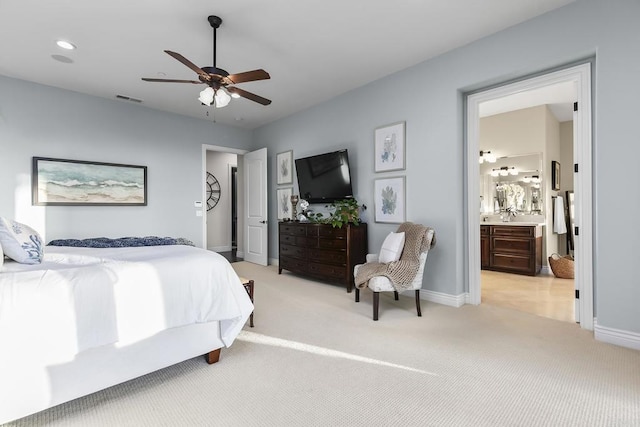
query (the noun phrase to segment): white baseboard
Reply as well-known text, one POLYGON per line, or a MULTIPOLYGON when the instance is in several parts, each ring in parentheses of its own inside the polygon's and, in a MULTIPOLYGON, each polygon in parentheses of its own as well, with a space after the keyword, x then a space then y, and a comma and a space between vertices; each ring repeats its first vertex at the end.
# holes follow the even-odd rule
POLYGON ((244 251, 237 251, 236 254, 237 257, 240 258, 244 258, 244 251))
POLYGON ((542 266, 541 271, 540 273, 544 275, 548 275, 553 274, 549 266, 548 265, 546 266, 542 266))
POLYGON ((268 260, 268 264, 271 265, 279 266, 279 258, 271 258, 268 260))
POLYGON ((439 292, 421 289, 420 298, 424 300, 458 308, 465 304, 465 295, 467 294, 452 295, 439 292))
POLYGON ((594 336, 596 340, 612 344, 637 350, 640 350, 640 333, 606 327, 597 324, 597 322, 594 322, 594 336))
POLYGON ((207 249, 214 252, 227 252, 232 250, 232 248, 230 245, 226 245, 224 246, 218 246, 208 247, 207 249))

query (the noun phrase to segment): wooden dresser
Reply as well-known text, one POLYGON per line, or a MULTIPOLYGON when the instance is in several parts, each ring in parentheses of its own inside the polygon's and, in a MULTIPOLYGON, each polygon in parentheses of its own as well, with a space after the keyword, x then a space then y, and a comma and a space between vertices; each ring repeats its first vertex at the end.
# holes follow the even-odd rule
POLYGON ((352 291, 354 283, 353 270, 354 265, 365 263, 368 248, 367 231, 367 224, 363 223, 356 226, 350 224, 337 229, 328 224, 324 224, 297 222, 279 222, 279 274, 285 269, 295 273, 306 275, 332 283, 345 284, 348 293, 352 291))
POLYGON ((481 225, 481 268, 490 270, 535 276, 540 272, 542 264, 542 225, 504 225, 481 225))

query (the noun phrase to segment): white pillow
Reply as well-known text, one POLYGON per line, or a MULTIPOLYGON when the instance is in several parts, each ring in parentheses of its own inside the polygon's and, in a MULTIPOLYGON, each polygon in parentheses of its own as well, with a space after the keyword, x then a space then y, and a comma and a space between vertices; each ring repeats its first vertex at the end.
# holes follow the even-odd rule
POLYGON ((395 233, 391 231, 384 241, 379 255, 379 263, 387 263, 399 260, 402 252, 405 240, 405 232, 395 233))
POLYGON ((15 221, 0 217, 0 243, 5 254, 10 258, 20 263, 29 264, 37 264, 42 261, 43 251, 42 239, 38 233, 28 226, 15 221))

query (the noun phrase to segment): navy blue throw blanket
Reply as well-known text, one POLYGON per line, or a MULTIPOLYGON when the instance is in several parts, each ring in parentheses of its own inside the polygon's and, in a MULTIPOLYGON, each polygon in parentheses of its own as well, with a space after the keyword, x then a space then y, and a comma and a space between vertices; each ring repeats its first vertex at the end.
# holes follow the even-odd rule
POLYGON ((102 237, 98 238, 78 239, 61 239, 53 240, 47 245, 54 246, 84 247, 99 248, 128 247, 154 246, 167 245, 184 245, 195 246, 190 240, 183 238, 176 238, 164 237, 148 236, 146 237, 126 237, 114 239, 102 237))

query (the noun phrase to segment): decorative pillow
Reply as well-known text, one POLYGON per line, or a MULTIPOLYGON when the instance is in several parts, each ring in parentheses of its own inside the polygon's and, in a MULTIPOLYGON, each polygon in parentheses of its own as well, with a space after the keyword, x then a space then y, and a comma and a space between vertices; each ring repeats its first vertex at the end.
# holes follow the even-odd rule
POLYGON ((384 241, 379 255, 379 263, 387 263, 399 260, 402 253, 405 240, 405 232, 395 233, 391 231, 384 241))
POLYGON ((38 233, 28 226, 15 221, 0 217, 0 243, 5 254, 10 258, 20 263, 29 264, 37 264, 42 261, 43 251, 42 239, 38 233))

